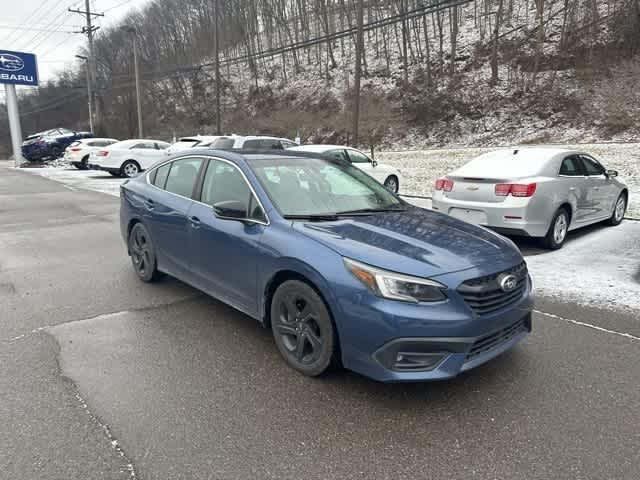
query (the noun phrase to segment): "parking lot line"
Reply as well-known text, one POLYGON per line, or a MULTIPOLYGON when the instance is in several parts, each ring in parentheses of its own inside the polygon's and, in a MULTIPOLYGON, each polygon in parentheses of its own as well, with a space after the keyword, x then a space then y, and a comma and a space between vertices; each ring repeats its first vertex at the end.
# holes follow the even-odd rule
POLYGON ((577 325, 593 329, 602 332, 615 335, 622 336, 622 337, 637 341, 640 341, 640 337, 635 336, 628 333, 615 331, 591 324, 572 319, 565 318, 558 315, 540 311, 538 310, 534 310, 535 313, 577 325))

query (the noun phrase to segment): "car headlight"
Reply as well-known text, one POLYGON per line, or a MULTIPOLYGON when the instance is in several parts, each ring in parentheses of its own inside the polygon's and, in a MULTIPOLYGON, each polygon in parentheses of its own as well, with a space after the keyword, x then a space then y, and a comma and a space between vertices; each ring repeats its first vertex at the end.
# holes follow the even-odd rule
POLYGON ((433 280, 405 275, 376 268, 350 259, 344 258, 344 262, 347 269, 374 294, 384 298, 416 303, 425 302, 438 302, 446 299, 446 295, 444 294, 445 286, 433 280))

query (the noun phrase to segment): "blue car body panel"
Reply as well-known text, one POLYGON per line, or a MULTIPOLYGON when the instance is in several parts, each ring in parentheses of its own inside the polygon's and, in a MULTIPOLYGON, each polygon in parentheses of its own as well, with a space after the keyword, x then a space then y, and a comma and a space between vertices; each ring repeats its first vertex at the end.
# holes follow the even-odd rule
POLYGON ((47 158, 54 157, 56 153, 62 153, 71 143, 84 138, 93 138, 92 132, 72 132, 72 134, 47 134, 44 131, 42 135, 35 134, 24 141, 21 148, 23 157, 30 161, 38 161, 47 158))
POLYGON ((405 212, 391 212, 319 222, 285 220, 277 211, 243 156, 231 152, 205 151, 197 154, 225 159, 234 163, 242 170, 259 198, 269 220, 268 225, 221 219, 214 216, 211 206, 166 192, 149 184, 145 174, 125 182, 121 192, 121 229, 126 243, 132 223, 141 222, 150 230, 156 249, 158 268, 231 305, 263 323, 268 319, 268 293, 275 278, 285 272, 304 277, 321 293, 335 322, 344 366, 379 381, 409 381, 446 379, 483 363, 515 345, 530 331, 533 302, 532 286, 528 274, 522 295, 504 308, 482 315, 475 313, 457 290, 463 282, 504 271, 524 262, 522 255, 512 242, 486 229, 468 224, 439 213, 408 206, 405 212), (387 270, 434 279, 447 287, 445 300, 431 304, 418 304, 385 299, 373 294, 345 268, 344 257, 387 270), (444 356, 437 367, 427 371, 395 371, 382 364, 375 355, 382 350, 407 339, 431 345, 444 356), (492 347, 470 354, 477 344, 492 347))

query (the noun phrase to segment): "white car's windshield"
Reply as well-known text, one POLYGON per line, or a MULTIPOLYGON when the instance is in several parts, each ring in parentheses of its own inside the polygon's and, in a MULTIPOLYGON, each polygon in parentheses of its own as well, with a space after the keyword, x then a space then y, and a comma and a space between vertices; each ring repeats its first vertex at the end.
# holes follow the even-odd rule
POLYGON ((266 159, 262 157, 249 160, 250 165, 264 188, 280 213, 285 217, 337 215, 351 213, 404 209, 403 202, 389 192, 380 184, 357 168, 345 162, 333 161, 327 159, 274 157, 266 159))

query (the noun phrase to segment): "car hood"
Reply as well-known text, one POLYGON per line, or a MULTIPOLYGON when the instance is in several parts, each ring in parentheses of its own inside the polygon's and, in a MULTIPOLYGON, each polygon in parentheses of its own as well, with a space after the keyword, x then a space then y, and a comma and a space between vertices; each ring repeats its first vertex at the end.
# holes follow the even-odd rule
POLYGON ((487 229, 469 224, 440 213, 413 207, 403 212, 389 212, 364 216, 354 216, 331 222, 295 222, 293 227, 303 234, 327 246, 343 256, 387 270, 424 277, 432 277, 475 267, 481 274, 492 273, 508 268, 522 261, 522 254, 511 241, 487 229))

